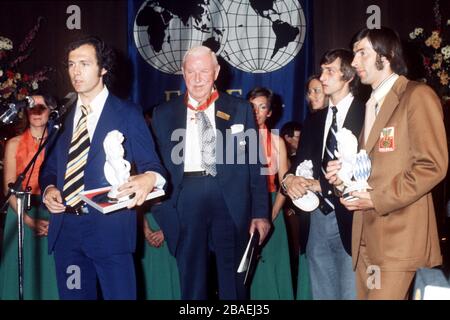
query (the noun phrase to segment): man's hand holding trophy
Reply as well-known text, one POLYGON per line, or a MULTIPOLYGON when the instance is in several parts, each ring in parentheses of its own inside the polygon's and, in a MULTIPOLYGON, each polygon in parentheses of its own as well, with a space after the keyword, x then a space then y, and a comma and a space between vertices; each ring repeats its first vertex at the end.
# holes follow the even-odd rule
POLYGON ((343 128, 336 133, 337 147, 336 153, 340 166, 338 170, 334 170, 336 166, 332 164, 327 169, 327 173, 326 177, 329 178, 330 183, 337 184, 338 179, 341 180, 340 186, 336 186, 343 193, 342 196, 346 201, 354 201, 358 199, 357 197, 351 195, 352 191, 365 192, 371 189, 367 182, 371 171, 371 162, 365 150, 363 148, 357 153, 358 143, 357 139, 350 130, 343 128), (332 177, 335 172, 337 179, 332 177))
MULTIPOLYGON (((310 212, 316 209, 319 205, 319 199, 315 193, 308 189, 305 194, 301 197, 293 200, 292 201, 297 207, 306 212, 310 212)), ((296 177, 302 177, 306 179, 313 179, 313 165, 311 160, 306 160, 300 163, 296 169, 296 177)))

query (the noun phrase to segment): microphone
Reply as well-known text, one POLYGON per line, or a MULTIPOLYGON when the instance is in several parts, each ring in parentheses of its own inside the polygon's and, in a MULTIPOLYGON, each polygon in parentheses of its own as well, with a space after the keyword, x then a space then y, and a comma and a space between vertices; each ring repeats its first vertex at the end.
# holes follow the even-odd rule
POLYGON ((2 115, 0 117, 0 121, 5 124, 10 124, 14 121, 16 117, 18 112, 24 108, 27 107, 31 109, 35 106, 35 102, 33 98, 30 96, 26 96, 25 99, 14 103, 11 103, 7 104, 6 110, 2 111, 2 115))
POLYGON ((52 121, 63 116, 68 110, 76 101, 79 95, 75 92, 69 92, 58 104, 55 108, 51 110, 49 117, 52 121))

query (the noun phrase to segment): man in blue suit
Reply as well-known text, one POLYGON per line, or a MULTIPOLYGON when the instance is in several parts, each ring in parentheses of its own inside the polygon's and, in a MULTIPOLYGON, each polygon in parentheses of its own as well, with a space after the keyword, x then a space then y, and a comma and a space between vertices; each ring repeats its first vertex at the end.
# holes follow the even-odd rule
POLYGON ((51 213, 48 237, 49 251, 54 253, 59 293, 61 299, 97 299, 97 279, 101 287, 103 299, 136 299, 136 282, 132 254, 135 248, 136 236, 136 214, 130 208, 143 203, 148 193, 156 186, 162 186, 166 183, 162 175, 164 171, 155 152, 151 136, 139 107, 111 95, 103 82, 108 82, 113 61, 113 51, 98 38, 90 37, 71 43, 68 48, 68 70, 71 82, 78 95, 78 100, 66 117, 63 128, 48 156, 41 171, 40 182, 43 192, 43 201, 51 213), (124 147, 126 160, 135 165, 138 174, 130 177, 127 182, 119 188, 119 197, 136 194, 127 209, 118 211, 105 215, 91 207, 84 204, 79 197, 79 191, 104 187, 109 185, 104 173, 106 157, 103 145, 104 138, 111 130, 119 130, 125 137, 124 147), (76 190, 68 195, 67 191, 72 185, 77 185, 76 190), (70 170, 77 170, 71 177, 70 170), (80 154, 73 154, 79 150, 80 154))
POLYGON ((270 229, 267 185, 258 156, 258 135, 252 110, 246 101, 218 92, 214 87, 220 68, 215 55, 209 48, 201 46, 190 49, 183 58, 183 74, 187 89, 187 94, 155 108, 153 115, 152 124, 163 163, 170 174, 169 197, 160 204, 155 205, 152 210, 166 237, 170 251, 176 257, 180 275, 182 299, 207 299, 209 261, 211 253, 215 253, 217 270, 219 299, 248 299, 248 293, 243 283, 243 274, 237 274, 238 265, 243 254, 250 234, 257 228, 262 242, 270 229))

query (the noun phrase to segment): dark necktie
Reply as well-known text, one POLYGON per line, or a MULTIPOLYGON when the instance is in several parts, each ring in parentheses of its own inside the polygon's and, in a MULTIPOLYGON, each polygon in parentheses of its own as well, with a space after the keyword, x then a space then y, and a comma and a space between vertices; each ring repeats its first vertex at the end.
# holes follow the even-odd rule
POLYGON ((337 128, 337 119, 336 121, 337 108, 334 106, 330 107, 333 113, 331 125, 327 135, 324 153, 322 161, 322 168, 324 175, 326 172, 326 168, 329 161, 336 159, 335 155, 335 151, 337 148, 337 142, 336 138, 337 128))
POLYGON ((82 201, 78 196, 80 192, 84 190, 84 171, 90 147, 90 142, 87 127, 87 115, 89 112, 89 107, 81 106, 82 115, 73 134, 70 146, 67 165, 64 182, 63 195, 67 205, 75 209, 81 205, 82 201))
MULTIPOLYGON (((322 161, 322 165, 321 169, 324 176, 325 175, 328 162, 332 160, 336 159, 335 152, 337 148, 337 142, 336 138, 337 128, 337 119, 336 121, 337 108, 334 106, 330 106, 333 113, 331 126, 328 132, 325 147, 324 153, 322 161)), ((334 206, 329 199, 326 198, 330 195, 320 195, 319 198, 320 203, 319 204, 319 208, 323 214, 327 215, 334 210, 334 206)))

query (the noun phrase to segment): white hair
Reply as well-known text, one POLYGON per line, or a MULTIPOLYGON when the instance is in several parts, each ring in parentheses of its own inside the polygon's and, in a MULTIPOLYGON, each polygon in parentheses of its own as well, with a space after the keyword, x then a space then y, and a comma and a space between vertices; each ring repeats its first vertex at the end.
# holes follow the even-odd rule
POLYGON ((210 55, 214 66, 219 66, 218 61, 215 53, 209 48, 205 46, 196 46, 191 48, 184 54, 184 56, 182 61, 182 65, 184 68, 184 65, 189 55, 190 56, 195 56, 210 55))

